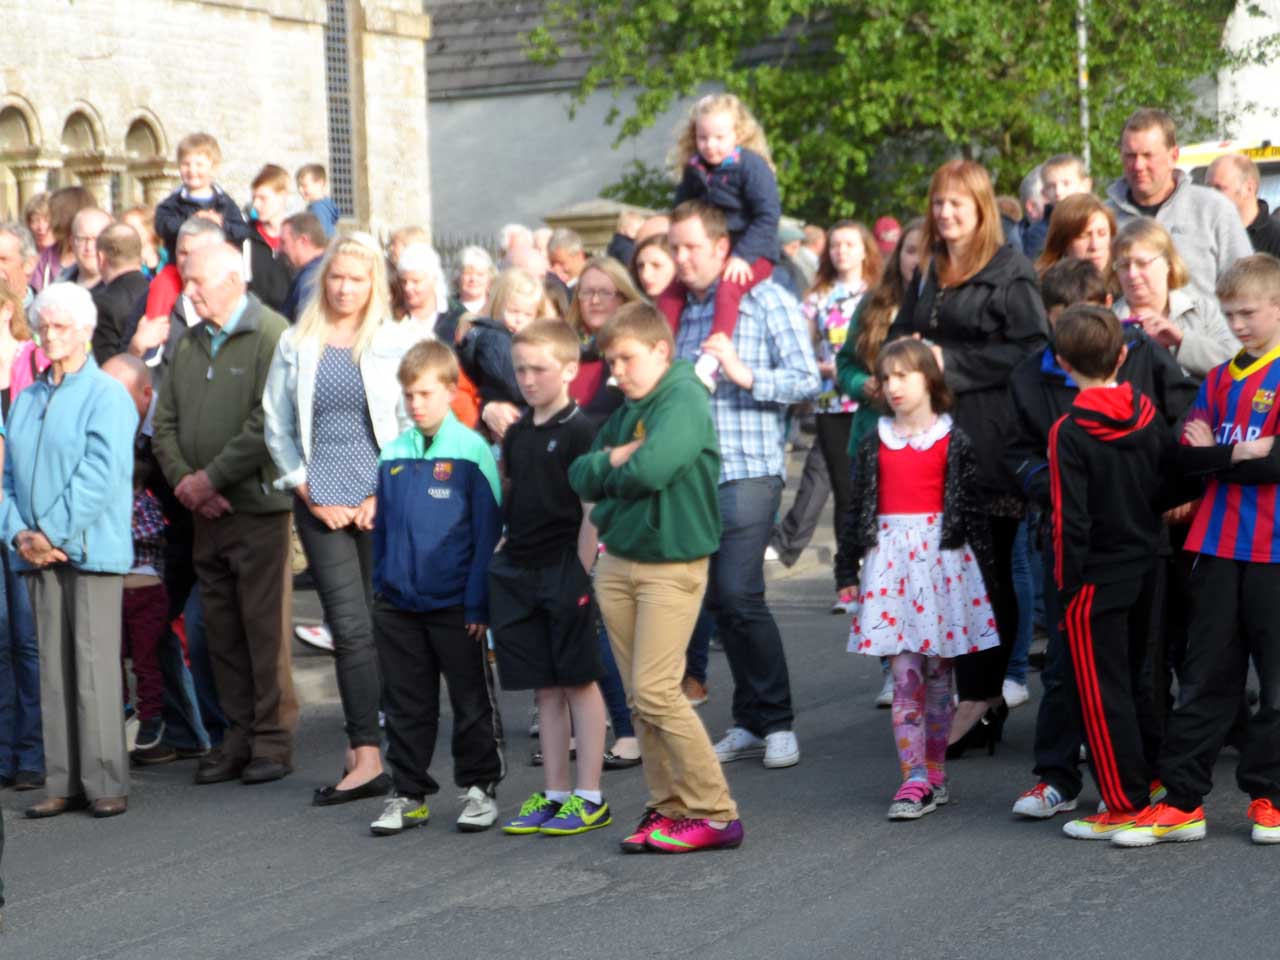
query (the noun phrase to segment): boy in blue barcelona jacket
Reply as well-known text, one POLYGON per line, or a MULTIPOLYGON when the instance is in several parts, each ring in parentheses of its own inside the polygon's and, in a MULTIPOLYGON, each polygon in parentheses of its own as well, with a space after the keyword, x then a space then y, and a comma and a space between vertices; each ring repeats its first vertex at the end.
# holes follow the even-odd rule
POLYGON ((406 407, 415 425, 381 450, 374 536, 374 631, 383 680, 389 762, 395 789, 381 816, 370 825, 374 835, 392 835, 426 822, 429 814, 424 798, 440 789, 429 773, 439 721, 439 681, 445 676, 454 718, 452 748, 456 784, 466 791, 465 806, 456 824, 464 833, 488 829, 498 817, 494 791, 505 770, 500 749, 501 730, 486 642, 488 615, 488 565, 501 531, 500 484, 494 457, 484 439, 458 422, 450 410, 460 373, 453 351, 438 341, 422 341, 405 354, 398 372, 406 407))

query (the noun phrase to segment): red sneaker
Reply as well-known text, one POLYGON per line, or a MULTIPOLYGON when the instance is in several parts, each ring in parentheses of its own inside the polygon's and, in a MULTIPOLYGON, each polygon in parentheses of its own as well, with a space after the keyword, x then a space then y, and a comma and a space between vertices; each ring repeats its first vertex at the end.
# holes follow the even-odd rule
POLYGON ((648 848, 665 853, 687 853, 702 850, 737 848, 743 840, 744 834, 740 819, 731 821, 723 828, 712 827, 707 819, 700 818, 686 818, 660 827, 650 832, 647 838, 648 848))
POLYGON ((620 843, 623 852, 630 853, 639 853, 644 852, 648 849, 647 842, 649 835, 655 830, 677 822, 653 809, 648 809, 633 833, 624 838, 620 843))
POLYGON ((1280 843, 1280 813, 1269 798, 1260 798, 1253 801, 1249 806, 1247 814, 1249 819, 1253 821, 1252 836, 1253 842, 1260 844, 1273 844, 1280 843))
POLYGON ((1187 812, 1166 803, 1157 803, 1139 812, 1133 825, 1116 833, 1110 838, 1113 844, 1124 847, 1143 847, 1165 842, 1180 842, 1200 840, 1207 834, 1203 807, 1198 807, 1193 811, 1187 812))
POLYGON ((1102 810, 1095 814, 1068 822, 1063 827, 1064 834, 1075 839, 1094 840, 1108 840, 1118 832, 1133 827, 1136 817, 1136 811, 1114 811, 1102 810))

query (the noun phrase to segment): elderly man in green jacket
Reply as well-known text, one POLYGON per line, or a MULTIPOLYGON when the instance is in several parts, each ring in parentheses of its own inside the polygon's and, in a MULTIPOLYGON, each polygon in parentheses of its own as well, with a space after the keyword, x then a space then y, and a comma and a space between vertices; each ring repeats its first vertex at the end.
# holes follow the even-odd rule
POLYGON ((287 322, 247 292, 240 252, 226 244, 215 244, 195 252, 187 265, 184 290, 203 322, 181 339, 164 382, 154 416, 153 450, 178 499, 194 513, 194 559, 204 611, 215 686, 229 725, 222 746, 200 762, 195 782, 206 785, 238 778, 247 785, 280 779, 291 772, 292 736, 298 715, 288 646, 291 575, 289 560, 289 496, 273 490, 275 471, 264 440, 263 392, 274 350, 287 322))

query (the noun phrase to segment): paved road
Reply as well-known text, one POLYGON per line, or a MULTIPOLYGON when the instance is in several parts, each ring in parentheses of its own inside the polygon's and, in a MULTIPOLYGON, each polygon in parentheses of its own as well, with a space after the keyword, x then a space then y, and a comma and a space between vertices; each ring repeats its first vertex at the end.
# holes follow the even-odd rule
MULTIPOLYGON (((749 761, 730 766, 731 784, 743 811, 748 840, 739 851, 681 857, 622 856, 614 845, 641 810, 643 791, 639 770, 606 774, 606 791, 619 819, 607 830, 560 840, 455 833, 453 793, 437 796, 430 825, 397 838, 374 839, 366 830, 378 801, 320 810, 307 806, 311 789, 330 781, 340 768, 341 718, 335 703, 316 703, 304 709, 294 777, 262 787, 190 785, 190 763, 138 772, 129 815, 100 823, 80 814, 34 823, 17 818, 30 795, 1 794, 8 834, 4 872, 10 896, 0 958, 70 960, 74 958, 339 960, 343 958, 697 958, 992 958, 1270 958, 1280 955, 1280 932, 1272 912, 1280 886, 1280 850, 1252 847, 1229 761, 1221 764, 1206 843, 1130 852, 1064 839, 1055 825, 1013 822, 1008 805, 1026 782, 1033 708, 1016 710, 998 755, 952 765, 953 804, 915 824, 888 823, 883 817, 897 778, 887 713, 868 707, 878 685, 876 664, 843 653, 843 623, 826 613, 828 581, 817 572, 771 588, 791 660, 804 761, 789 771, 768 771, 749 761)), ((503 695, 511 770, 500 795, 507 811, 540 785, 538 772, 524 764, 530 744, 523 731, 528 697, 503 695)), ((702 714, 714 733, 727 723, 729 682, 723 655, 712 654, 712 699, 702 714)), ((447 755, 436 771, 448 779, 447 755)))

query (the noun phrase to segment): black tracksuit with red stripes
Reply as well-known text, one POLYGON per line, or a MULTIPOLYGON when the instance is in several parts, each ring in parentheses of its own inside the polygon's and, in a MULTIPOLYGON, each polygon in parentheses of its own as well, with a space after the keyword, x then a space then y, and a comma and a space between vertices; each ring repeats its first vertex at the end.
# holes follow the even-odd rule
POLYGON ((1158 730, 1149 691, 1142 682, 1162 528, 1161 510, 1183 499, 1173 489, 1192 455, 1217 466, 1223 453, 1184 454, 1151 400, 1127 384, 1081 390, 1068 413, 1055 424, 1049 435, 1049 469, 1053 511, 1054 569, 1089 748, 1090 765, 1104 802, 1113 813, 1144 808, 1156 758, 1158 730))

